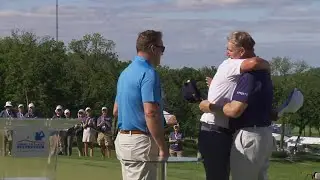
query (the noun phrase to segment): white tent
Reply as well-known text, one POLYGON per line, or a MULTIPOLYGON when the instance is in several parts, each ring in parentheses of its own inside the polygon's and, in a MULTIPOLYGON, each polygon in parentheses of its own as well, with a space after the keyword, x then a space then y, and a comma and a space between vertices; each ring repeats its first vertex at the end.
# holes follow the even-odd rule
MULTIPOLYGON (((276 133, 272 133, 272 135, 275 139, 276 141, 280 141, 281 139, 281 134, 276 133)), ((284 136, 284 141, 285 141, 290 138, 288 136, 284 136)))
MULTIPOLYGON (((298 145, 320 145, 320 138, 318 137, 300 137, 300 139, 298 143, 298 145)), ((288 144, 288 146, 292 145, 294 146, 297 139, 297 136, 292 136, 292 137, 286 140, 286 141, 288 144)))

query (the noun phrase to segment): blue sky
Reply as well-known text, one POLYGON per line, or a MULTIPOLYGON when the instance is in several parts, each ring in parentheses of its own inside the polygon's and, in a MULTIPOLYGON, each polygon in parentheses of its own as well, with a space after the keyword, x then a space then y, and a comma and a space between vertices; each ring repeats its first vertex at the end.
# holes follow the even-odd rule
MULTIPOLYGON (((300 1, 294 0, 175 0, 59 0, 60 8, 60 22, 59 39, 68 42, 73 39, 81 38, 84 34, 98 32, 102 34, 108 39, 115 41, 116 49, 121 59, 126 60, 131 59, 135 54, 135 40, 138 32, 147 29, 156 29, 164 32, 164 42, 167 48, 163 60, 163 64, 178 68, 184 66, 197 67, 217 65, 224 60, 226 37, 231 31, 238 30, 248 31, 256 41, 256 50, 258 55, 269 60, 273 57, 280 56, 286 56, 296 60, 304 60, 313 66, 320 66, 318 58, 320 35, 320 1, 314 0, 300 1)), ((40 36, 46 35, 55 36, 55 0, 1 0, 0 11, 0 36, 9 35, 11 29, 17 28, 35 32, 40 36)))

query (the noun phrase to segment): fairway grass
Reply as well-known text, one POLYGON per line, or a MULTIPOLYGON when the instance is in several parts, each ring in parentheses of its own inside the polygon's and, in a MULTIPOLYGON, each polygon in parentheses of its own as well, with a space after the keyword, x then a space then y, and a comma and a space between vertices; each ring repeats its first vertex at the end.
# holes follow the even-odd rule
MULTIPOLYGON (((109 180, 121 180, 121 170, 119 162, 114 158, 103 160, 99 157, 89 158, 79 158, 75 156, 69 157, 59 156, 56 176, 58 180, 94 180, 98 179, 109 180)), ((6 176, 15 177, 23 176, 26 177, 45 176, 45 173, 50 173, 54 168, 54 166, 47 166, 47 158, 24 158, 2 157, 0 160, 0 171, 2 174, 6 171, 6 176)), ((315 171, 320 171, 320 163, 307 161, 294 163, 290 163, 289 161, 272 161, 270 166, 269 173, 270 180, 305 180, 307 175, 315 171)), ((203 180, 205 179, 203 167, 201 163, 184 163, 182 164, 168 164, 168 180, 203 180)), ((95 156, 100 156, 97 152, 95 156)), ((307 179, 311 179, 310 175, 307 179)))

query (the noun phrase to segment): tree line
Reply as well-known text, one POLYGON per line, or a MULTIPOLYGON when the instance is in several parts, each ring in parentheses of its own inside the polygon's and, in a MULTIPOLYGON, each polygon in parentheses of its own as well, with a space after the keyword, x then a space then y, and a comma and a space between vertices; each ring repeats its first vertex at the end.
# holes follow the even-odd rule
MULTIPOLYGON (((17 105, 21 103, 26 104, 33 102, 38 110, 46 117, 52 117, 55 106, 59 104, 68 109, 74 114, 80 109, 89 106, 98 114, 102 106, 107 106, 111 112, 115 97, 117 80, 121 72, 131 61, 119 61, 118 55, 115 51, 115 43, 98 33, 84 35, 81 39, 75 39, 67 44, 61 41, 57 42, 51 37, 38 37, 33 33, 17 30, 13 30, 10 36, 0 38, 0 104, 4 105, 6 101, 11 101, 17 105)), ((304 61, 293 61, 288 58, 276 57, 270 60, 272 67, 272 73, 275 93, 274 102, 275 108, 285 100, 292 89, 296 87, 303 92, 305 99, 305 105, 295 114, 288 114, 279 119, 279 123, 288 123, 299 127, 301 131, 308 125, 318 129, 320 134, 320 113, 319 109, 320 99, 320 69, 311 67, 304 61)), ((180 123, 182 131, 188 136, 196 137, 199 126, 200 112, 197 104, 187 103, 182 96, 181 89, 184 82, 190 79, 198 80, 198 86, 203 94, 207 93, 205 77, 209 76, 213 77, 217 68, 213 66, 196 69, 187 67, 177 69, 173 69, 166 66, 162 66, 157 68, 160 74, 164 93, 165 110, 175 115, 180 123)))

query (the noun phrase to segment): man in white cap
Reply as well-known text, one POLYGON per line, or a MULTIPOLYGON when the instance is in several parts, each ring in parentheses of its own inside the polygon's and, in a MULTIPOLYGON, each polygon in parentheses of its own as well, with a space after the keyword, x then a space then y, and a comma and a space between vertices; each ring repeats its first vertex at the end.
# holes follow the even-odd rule
POLYGON ((19 104, 18 107, 17 118, 22 119, 24 119, 24 105, 23 104, 19 104))
MULTIPOLYGON (((73 126, 69 128, 64 132, 64 136, 62 137, 64 142, 62 143, 64 144, 63 151, 64 155, 71 156, 72 154, 72 148, 73 140, 75 133, 75 127, 73 126)), ((69 109, 65 109, 64 111, 64 115, 66 119, 71 119, 71 113, 69 109)))
POLYGON ((64 118, 63 113, 63 107, 60 105, 58 105, 55 110, 55 113, 53 117, 51 118, 56 119, 64 118))
POLYGON ((112 137, 112 120, 110 116, 108 116, 108 111, 107 107, 102 107, 102 112, 101 116, 97 119, 97 128, 99 132, 98 135, 97 141, 101 149, 102 156, 104 159, 106 155, 109 159, 111 155, 112 137))
POLYGON ((95 140, 96 142, 96 129, 95 131, 96 126, 96 122, 92 114, 92 111, 90 107, 87 107, 85 110, 85 111, 87 115, 85 122, 83 126, 84 130, 83 131, 83 138, 82 140, 84 144, 84 156, 88 156, 93 157, 94 151, 93 152, 94 144, 95 140), (89 152, 89 148, 90 150, 90 155, 89 152))
POLYGON ((5 107, 5 110, 1 111, 0 116, 2 118, 15 118, 16 116, 16 115, 13 110, 12 107, 13 107, 11 101, 7 101, 4 107, 5 107))
POLYGON ((84 155, 83 152, 83 141, 82 143, 83 135, 83 126, 86 120, 85 110, 84 109, 80 109, 78 112, 78 118, 80 122, 73 127, 75 127, 74 129, 75 133, 76 141, 78 152, 79 157, 83 156, 84 155))
MULTIPOLYGON (((12 108, 12 104, 11 101, 7 101, 4 107, 5 107, 5 110, 4 110, 0 113, 0 117, 3 118, 15 118, 16 116, 17 115, 13 112, 12 108)), ((5 156, 6 154, 7 144, 8 146, 8 152, 9 150, 8 154, 11 155, 12 145, 12 132, 11 130, 7 130, 6 132, 5 130, 4 138, 4 142, 5 156)))
POLYGON ((64 115, 66 119, 67 118, 70 119, 71 117, 71 113, 69 109, 65 109, 64 111, 64 115))
MULTIPOLYGON (((66 131, 61 131, 63 130, 59 131, 59 153, 57 154, 62 155, 63 153, 64 155, 63 150, 65 146, 64 141, 66 135, 66 131)), ((53 117, 51 118, 54 119, 59 119, 66 118, 63 115, 63 107, 60 105, 58 105, 55 110, 55 113, 53 117)))
POLYGON ((25 115, 26 118, 35 118, 39 117, 39 114, 36 112, 34 103, 29 103, 28 107, 28 111, 25 115))

